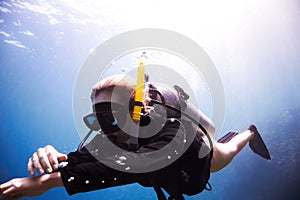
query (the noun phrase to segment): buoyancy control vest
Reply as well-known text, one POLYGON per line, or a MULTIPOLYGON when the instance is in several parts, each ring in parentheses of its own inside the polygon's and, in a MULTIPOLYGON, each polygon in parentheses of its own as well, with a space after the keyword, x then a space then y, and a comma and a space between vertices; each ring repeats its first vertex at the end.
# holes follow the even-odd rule
POLYGON ((159 104, 165 107, 167 114, 166 118, 179 120, 182 124, 185 130, 190 137, 193 137, 190 145, 181 157, 169 166, 166 167, 152 174, 148 184, 154 188, 159 200, 165 200, 166 198, 162 190, 162 187, 170 196, 167 200, 182 200, 184 199, 183 195, 194 195, 203 191, 204 189, 211 190, 211 186, 208 182, 210 175, 210 169, 213 152, 212 138, 215 130, 212 122, 198 109, 195 106, 188 102, 189 96, 180 86, 175 85, 172 89, 159 85, 149 84, 149 95, 151 100, 150 103, 152 105, 159 104), (204 140, 205 136, 207 139, 206 143, 204 140))

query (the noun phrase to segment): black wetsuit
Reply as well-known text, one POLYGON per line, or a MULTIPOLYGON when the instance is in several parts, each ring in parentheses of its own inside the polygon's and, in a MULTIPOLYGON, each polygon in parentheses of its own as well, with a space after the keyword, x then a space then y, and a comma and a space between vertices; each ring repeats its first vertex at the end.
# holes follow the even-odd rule
POLYGON ((175 191, 179 194, 186 194, 191 195, 199 193, 204 189, 209 177, 209 166, 205 166, 210 160, 210 154, 204 158, 199 159, 198 154, 199 150, 203 144, 202 139, 199 135, 187 134, 189 130, 183 127, 181 122, 176 121, 168 121, 159 133, 154 136, 139 141, 139 149, 134 153, 126 151, 116 152, 112 151, 105 145, 109 145, 103 134, 98 135, 85 147, 80 151, 73 152, 68 155, 68 165, 60 170, 62 179, 67 192, 71 195, 77 193, 101 189, 133 183, 139 183, 144 186, 158 186, 163 188, 169 193, 175 191), (162 168, 147 172, 139 173, 135 173, 144 168, 151 169, 156 166, 163 164, 166 162, 166 166, 162 168), (163 153, 149 155, 147 154, 163 148, 167 150, 163 153), (126 165, 118 162, 117 158, 122 158, 126 165), (137 153, 146 153, 141 156, 137 153))

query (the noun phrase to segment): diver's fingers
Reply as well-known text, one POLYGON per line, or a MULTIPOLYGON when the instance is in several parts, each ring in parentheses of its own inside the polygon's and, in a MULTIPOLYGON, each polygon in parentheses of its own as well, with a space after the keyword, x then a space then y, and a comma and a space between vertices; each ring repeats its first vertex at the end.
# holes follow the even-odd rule
POLYGON ((32 160, 32 158, 30 158, 27 165, 28 173, 32 176, 34 176, 35 172, 34 173, 34 168, 32 160))
POLYGON ((11 186, 2 192, 2 195, 7 198, 12 199, 10 198, 12 193, 14 192, 15 188, 12 184, 11 186))
POLYGON ((63 154, 57 151, 53 146, 49 145, 48 144, 45 148, 47 155, 51 165, 54 170, 57 170, 59 162, 63 162, 67 160, 67 155, 65 154, 63 154))
POLYGON ((10 200, 14 199, 18 199, 22 197, 22 188, 18 187, 17 186, 13 184, 12 186, 5 191, 3 192, 3 196, 8 200, 8 199, 10 200))
POLYGON ((47 145, 45 148, 45 151, 47 155, 49 162, 53 170, 57 170, 58 168, 58 162, 59 162, 58 158, 58 154, 59 154, 51 145, 47 145))
POLYGON ((12 186, 12 182, 10 181, 7 182, 2 184, 1 183, 0 188, 1 194, 7 189, 12 186))
POLYGON ((51 173, 53 170, 51 165, 46 151, 45 148, 39 148, 37 151, 37 155, 39 159, 39 163, 40 163, 44 171, 48 172, 46 173, 51 173))
POLYGON ((4 199, 7 200, 19 199, 19 198, 23 197, 22 193, 22 189, 17 187, 14 185, 12 186, 5 191, 4 191, 2 195, 3 195, 4 199))
POLYGON ((6 194, 8 189, 12 187, 13 187, 13 183, 12 180, 9 181, 0 185, 0 187, 1 195, 5 196, 5 194, 6 194))
POLYGON ((37 152, 35 152, 32 157, 31 160, 32 158, 32 162, 35 169, 41 174, 45 173, 44 172, 44 170, 39 160, 39 158, 37 154, 37 152))

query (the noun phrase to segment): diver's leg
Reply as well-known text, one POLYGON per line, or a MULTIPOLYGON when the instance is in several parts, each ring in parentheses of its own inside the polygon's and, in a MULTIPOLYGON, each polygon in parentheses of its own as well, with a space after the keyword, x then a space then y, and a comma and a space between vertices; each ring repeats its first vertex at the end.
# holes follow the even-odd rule
POLYGON ((232 160, 245 146, 254 136, 254 132, 249 130, 247 130, 243 132, 234 136, 231 140, 226 143, 217 143, 214 147, 214 152, 212 160, 211 172, 216 172, 222 169, 229 164, 232 160))
POLYGON ((226 135, 219 140, 214 147, 214 152, 212 160, 211 172, 216 172, 222 169, 229 164, 232 160, 245 146, 248 142, 250 147, 253 152, 266 159, 270 160, 271 158, 268 149, 265 144, 255 125, 251 125, 248 130, 236 135, 235 134, 234 132, 231 132, 226 135), (222 138, 223 138, 225 142, 224 144, 222 138))

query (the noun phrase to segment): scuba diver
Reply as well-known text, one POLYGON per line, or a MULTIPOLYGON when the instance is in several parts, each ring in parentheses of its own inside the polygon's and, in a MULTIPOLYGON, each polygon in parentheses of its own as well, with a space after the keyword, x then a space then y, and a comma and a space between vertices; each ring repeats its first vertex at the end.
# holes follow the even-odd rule
MULTIPOLYGON (((169 88, 162 85, 149 83, 143 88, 124 79, 122 75, 115 75, 102 80, 93 87, 91 98, 94 112, 84 117, 85 124, 89 127, 90 131, 80 144, 78 150, 67 155, 60 153, 53 147, 49 145, 38 149, 28 161, 28 172, 32 177, 16 178, 0 185, 1 195, 6 198, 13 199, 29 196, 37 196, 52 188, 63 186, 69 195, 134 183, 138 183, 146 187, 153 187, 159 200, 183 200, 185 195, 193 195, 212 188, 209 183, 210 173, 216 172, 226 167, 237 154, 248 144, 254 152, 266 159, 271 159, 268 151, 256 127, 252 125, 242 133, 230 132, 216 142, 211 139, 214 134, 214 125, 209 119, 188 101, 189 95, 179 86, 169 88), (87 143, 87 139, 94 130, 100 132, 87 143), (170 196, 166 199, 164 189, 170 196), (36 170, 40 175, 34 176, 36 170)), ((143 72, 137 79, 142 83, 148 81, 143 72)))

